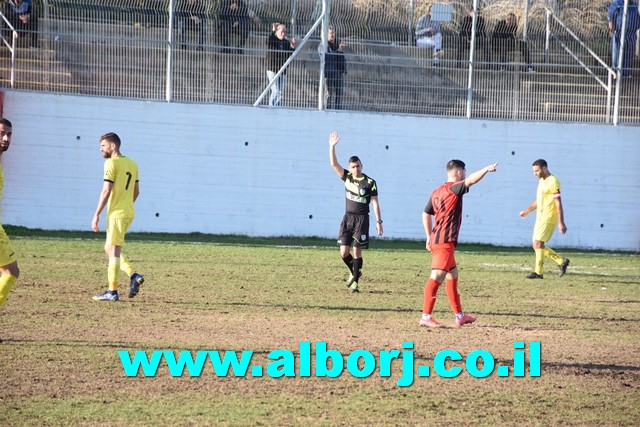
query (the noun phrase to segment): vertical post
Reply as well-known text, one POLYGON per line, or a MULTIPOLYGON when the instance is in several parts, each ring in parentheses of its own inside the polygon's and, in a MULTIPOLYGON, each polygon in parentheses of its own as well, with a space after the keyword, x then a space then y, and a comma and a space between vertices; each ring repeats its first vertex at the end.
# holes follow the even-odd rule
MULTIPOLYGON (((620 30, 620 42, 618 48, 618 53, 617 64, 613 64, 616 69, 616 83, 614 105, 613 124, 617 125, 619 121, 619 109, 621 85, 623 65, 623 57, 626 34, 627 17, 629 0, 625 0, 624 4, 622 26, 620 30)), ((615 36, 615 30, 612 39, 612 43, 615 36)))
POLYGON ((328 32, 330 20, 330 6, 331 0, 322 0, 322 16, 321 39, 321 47, 319 48, 320 56, 319 82, 318 99, 318 110, 324 110, 324 99, 325 83, 324 79, 325 57, 325 53, 327 52, 328 38, 328 32))
POLYGON ((413 42, 413 33, 414 11, 415 13, 414 6, 414 0, 410 0, 410 7, 408 19, 408 23, 407 30, 408 30, 407 37, 407 44, 408 46, 412 46, 413 42))
POLYGON ((12 37, 11 60, 11 66, 10 81, 10 85, 13 89, 15 86, 16 62, 16 53, 18 34, 14 28, 12 31, 12 37))
POLYGON ((550 40, 551 24, 551 17, 552 13, 548 8, 546 11, 546 25, 545 46, 545 63, 549 63, 550 40))
POLYGON ((46 44, 43 48, 51 48, 51 34, 50 27, 51 29, 50 20, 50 15, 49 4, 48 0, 43 0, 43 14, 44 22, 43 31, 45 36, 46 44))
POLYGON ((529 12, 529 0, 525 0, 525 17, 523 29, 523 41, 527 41, 528 22, 529 12))
POLYGON ((297 0, 291 0, 291 16, 290 23, 291 33, 294 38, 297 38, 297 30, 296 25, 297 21, 297 0))
POLYGON ((608 71, 607 76, 608 76, 607 91, 606 112, 606 123, 610 123, 611 121, 611 104, 613 88, 613 82, 612 73, 608 71))
POLYGON ((169 20, 167 46, 167 55, 166 78, 166 85, 165 100, 170 103, 172 99, 172 85, 173 53, 173 40, 175 0, 169 0, 169 7, 168 11, 169 15, 169 20))
POLYGON ((473 95, 474 60, 475 48, 476 35, 478 12, 478 0, 473 0, 473 11, 472 28, 470 46, 468 74, 467 101, 466 114, 466 118, 471 118, 472 111, 473 95))

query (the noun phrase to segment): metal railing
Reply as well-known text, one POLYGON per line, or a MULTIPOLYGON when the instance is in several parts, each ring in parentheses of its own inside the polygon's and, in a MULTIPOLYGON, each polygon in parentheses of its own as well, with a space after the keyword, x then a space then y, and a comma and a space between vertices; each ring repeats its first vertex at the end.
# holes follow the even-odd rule
MULTIPOLYGON (((552 38, 590 75, 594 78, 594 80, 604 88, 607 94, 606 105, 606 121, 608 124, 611 120, 611 108, 613 88, 613 80, 622 77, 590 48, 577 36, 557 17, 553 13, 550 9, 546 9, 547 20, 545 44, 545 60, 549 63, 549 56, 550 42, 552 38), (585 63, 583 59, 566 44, 562 40, 562 39, 552 32, 551 27, 552 20, 562 29, 592 58, 599 64, 600 68, 606 70, 607 82, 603 81, 594 69, 585 63)), ((614 119, 614 124, 617 124, 617 113, 614 119)))
MULTIPOLYGON (((457 2, 451 2, 455 12, 451 21, 443 25, 443 56, 436 68, 430 50, 416 47, 412 40, 407 40, 407 21, 396 17, 373 19, 382 16, 375 7, 366 17, 361 10, 347 9, 348 1, 332 0, 330 9, 314 8, 328 0, 247 2, 259 16, 253 21, 246 42, 230 55, 221 38, 216 2, 207 2, 204 43, 200 43, 198 30, 184 30, 185 40, 181 41, 174 7, 175 1, 146 2, 143 9, 139 0, 71 1, 45 1, 44 16, 40 21, 41 50, 11 49, 19 61, 30 59, 33 63, 46 54, 50 68, 59 67, 58 75, 43 86, 21 78, 21 64, 13 62, 10 69, 19 71, 17 81, 12 77, 11 88, 174 102, 218 103, 262 106, 269 82, 265 74, 266 41, 272 21, 290 22, 305 37, 287 66, 289 81, 282 106, 293 108, 323 109, 325 93, 321 58, 316 48, 326 35, 326 25, 319 31, 321 18, 330 19, 347 48, 345 55, 349 72, 344 77, 343 109, 351 110, 501 119, 640 124, 640 87, 636 77, 622 80, 620 94, 612 92, 613 69, 602 58, 607 39, 586 42, 559 18, 545 10, 545 19, 529 19, 525 29, 521 24, 518 39, 526 41, 536 73, 530 73, 522 52, 517 49, 506 52, 506 64, 496 62, 497 51, 489 32, 505 14, 483 11, 487 26, 487 51, 483 51, 473 33, 471 46, 456 32, 461 13, 457 2), (616 99, 620 106, 618 111, 610 111, 616 99), (286 4, 298 6, 278 9, 276 5, 286 4)), ((395 0, 407 6, 399 15, 423 13, 409 0, 395 0)))
POLYGON ((0 35, 3 45, 9 49, 10 55, 10 87, 14 88, 15 84, 16 62, 16 45, 18 37, 18 33, 10 22, 4 14, 5 13, 0 12, 0 16, 2 20, 9 30, 11 35, 11 43, 7 40, 4 33, 0 35))

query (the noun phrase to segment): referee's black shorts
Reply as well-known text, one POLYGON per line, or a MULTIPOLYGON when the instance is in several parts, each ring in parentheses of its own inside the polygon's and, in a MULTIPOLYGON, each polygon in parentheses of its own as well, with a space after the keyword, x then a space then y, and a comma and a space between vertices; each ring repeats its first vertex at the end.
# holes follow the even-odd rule
POLYGON ((337 242, 339 246, 358 246, 363 249, 367 249, 369 244, 369 214, 363 215, 346 213, 344 216, 340 225, 339 233, 339 237, 337 242))

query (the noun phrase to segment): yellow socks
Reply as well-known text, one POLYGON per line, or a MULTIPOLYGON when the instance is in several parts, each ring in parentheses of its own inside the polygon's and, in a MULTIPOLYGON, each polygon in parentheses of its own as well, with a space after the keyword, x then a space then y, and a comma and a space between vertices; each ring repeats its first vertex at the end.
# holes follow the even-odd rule
POLYGON ((544 251, 544 255, 549 258, 551 259, 559 265, 561 265, 563 261, 563 257, 558 254, 552 249, 548 247, 544 247, 543 249, 544 251))
POLYGON ((109 291, 117 291, 118 285, 118 279, 120 267, 121 262, 119 257, 110 257, 108 265, 108 275, 109 291))
POLYGON ((131 277, 131 276, 135 271, 135 270, 128 261, 122 253, 120 256, 120 269, 127 274, 127 277, 131 277))
POLYGON ((6 274, 0 275, 0 306, 2 306, 8 297, 16 282, 17 277, 12 275, 6 274))
POLYGON ((534 270, 536 274, 541 275, 543 274, 544 256, 544 249, 546 248, 541 248, 539 249, 534 249, 535 253, 535 268, 534 270))

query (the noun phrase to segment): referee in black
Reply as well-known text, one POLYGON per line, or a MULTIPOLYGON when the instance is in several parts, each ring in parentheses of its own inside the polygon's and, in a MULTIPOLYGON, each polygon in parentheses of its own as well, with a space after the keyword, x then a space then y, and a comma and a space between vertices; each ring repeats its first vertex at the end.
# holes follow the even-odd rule
POLYGON ((340 139, 337 131, 333 131, 329 136, 330 154, 330 163, 332 167, 344 183, 346 200, 346 211, 340 226, 338 242, 342 259, 349 268, 350 276, 346 283, 351 292, 359 292, 358 280, 360 279, 363 264, 362 249, 367 249, 369 242, 369 204, 372 204, 376 220, 377 235, 382 236, 383 230, 376 181, 362 173, 362 163, 356 155, 349 158, 349 170, 343 168, 338 162, 336 157, 335 148, 340 139), (353 254, 349 252, 353 246, 353 254))

